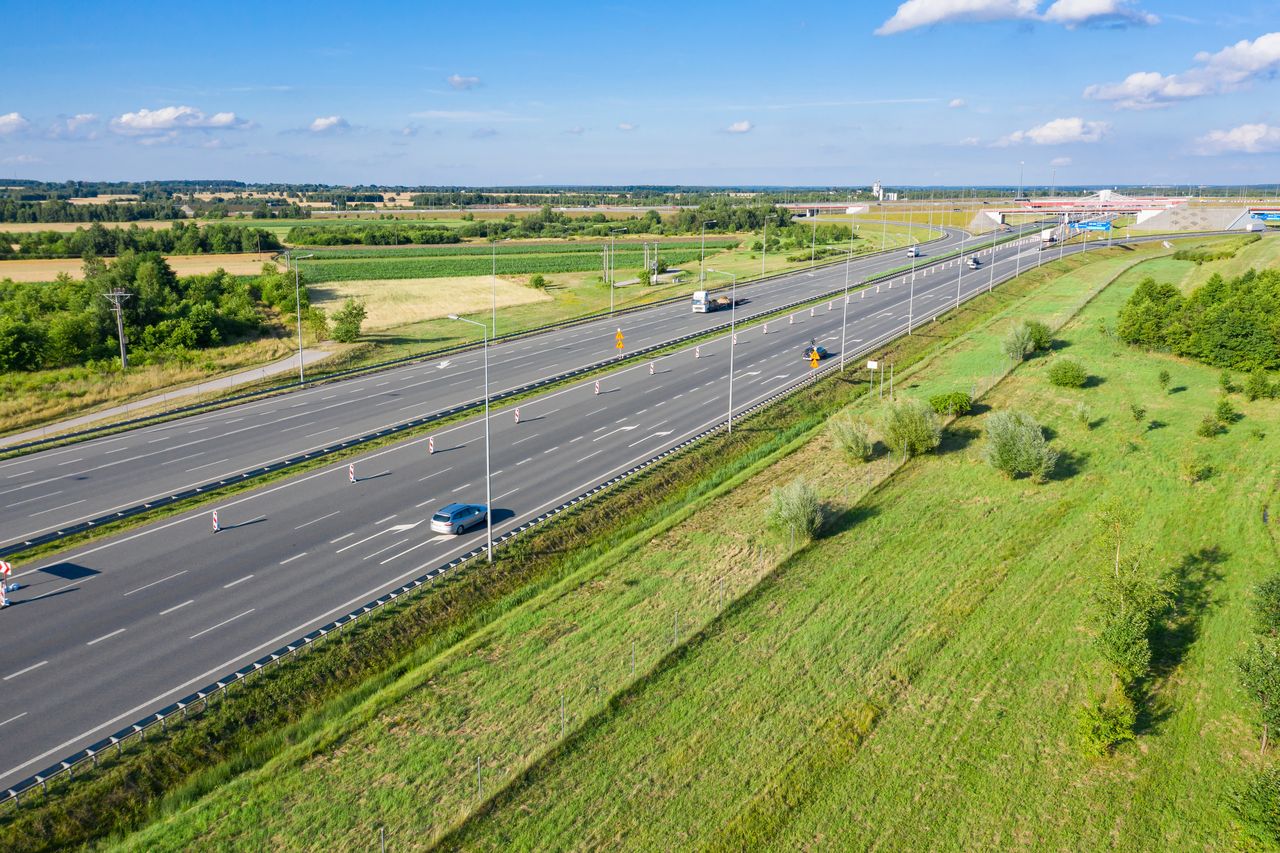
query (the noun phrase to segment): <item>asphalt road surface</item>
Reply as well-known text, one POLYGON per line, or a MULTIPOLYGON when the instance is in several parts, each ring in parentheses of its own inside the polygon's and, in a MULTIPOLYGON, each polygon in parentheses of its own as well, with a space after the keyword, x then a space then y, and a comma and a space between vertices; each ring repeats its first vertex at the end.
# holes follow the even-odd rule
MULTIPOLYGON (((0 547, 16 545, 31 538, 250 471, 269 464, 477 400, 483 394, 481 353, 472 351, 331 383, 31 454, 0 462, 0 547)), ((693 314, 686 300, 499 344, 490 349, 490 390, 495 394, 616 357, 614 331, 623 329, 627 352, 662 343, 726 322, 724 313, 693 314)), ((754 314, 844 285, 844 264, 741 287, 739 296, 751 301, 742 310, 754 314)), ((908 262, 903 251, 852 261, 849 272, 854 283, 908 262)), ((962 244, 963 233, 949 228, 944 239, 926 246, 927 254, 941 254, 962 244)), ((708 275, 708 285, 717 286, 729 281, 725 275, 708 275)))
MULTIPOLYGON (((430 532, 429 514, 450 501, 485 503, 484 424, 478 416, 434 434, 436 453, 428 454, 426 437, 411 439, 355 458, 357 482, 349 483, 346 460, 216 503, 223 530, 212 533, 209 509, 189 511, 15 570, 21 588, 0 616, 0 791, 37 771, 480 544, 484 528, 455 537, 430 532)), ((602 377, 598 394, 591 378, 522 402, 520 424, 507 409, 491 419, 494 534, 509 530, 725 419, 728 411, 728 334, 656 360, 636 363, 602 377)), ((954 261, 916 276, 913 288, 899 280, 853 293, 848 306, 847 355, 856 355, 904 332, 909 310, 918 324, 956 304, 958 274, 965 299, 1042 258, 1033 239, 999 250, 976 272, 954 261)), ((801 351, 812 338, 840 358, 842 305, 840 297, 812 312, 805 308, 786 319, 739 327, 734 352, 733 406, 739 411, 802 380, 812 370, 801 351)), ((401 392, 385 374, 358 382, 353 417, 384 396, 401 392)), ((189 419, 140 434, 173 433, 165 441, 185 444, 195 423, 218 429, 212 419, 189 419)), ((272 401, 274 416, 314 423, 293 406, 299 398, 311 410, 312 394, 272 401)), ((432 365, 395 373, 405 386, 444 373, 432 365)), ((535 354, 530 350, 496 366, 499 380, 535 354)), ((259 449, 268 447, 281 428, 258 422, 259 449)), ((162 475, 151 461, 134 476, 162 475)), ((237 419, 250 407, 238 407, 218 417, 237 419)), ((543 336, 532 345, 556 346, 557 336, 543 336)), ((699 323, 723 319, 693 315, 699 323)), ((329 387, 313 394, 342 393, 329 387)))

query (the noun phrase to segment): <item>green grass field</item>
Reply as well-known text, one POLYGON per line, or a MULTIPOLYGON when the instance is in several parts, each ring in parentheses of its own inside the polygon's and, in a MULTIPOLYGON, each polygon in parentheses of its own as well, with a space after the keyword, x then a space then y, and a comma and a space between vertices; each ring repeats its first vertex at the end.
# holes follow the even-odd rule
MULTIPOLYGON (((1056 444, 1071 454, 1059 477, 1044 486, 1006 482, 974 457, 981 417, 958 421, 940 456, 912 462, 880 488, 891 462, 853 468, 838 460, 821 434, 731 492, 711 496, 645 541, 630 543, 384 691, 329 730, 131 839, 129 848, 174 849, 198 842, 249 848, 311 840, 332 847, 364 846, 386 824, 390 845, 421 846, 463 821, 449 846, 539 848, 711 846, 965 848, 974 846, 1095 848, 1228 847, 1232 835, 1221 796, 1254 744, 1229 675, 1231 650, 1241 637, 1241 592, 1272 557, 1257 515, 1273 484, 1276 452, 1248 436, 1250 425, 1275 421, 1275 403, 1242 404, 1247 418, 1218 440, 1195 439, 1191 427, 1213 403, 1216 371, 1125 350, 1097 330, 1147 269, 1131 269, 1060 336, 1100 380, 1094 388, 1062 393, 1043 380, 1045 360, 1032 361, 994 389, 986 402, 1030 409, 1057 431, 1056 444), (1186 605, 1199 637, 1169 660, 1139 745, 1102 764, 1079 758, 1070 737, 1070 712, 1103 682, 1084 627, 1082 576, 1090 559, 1089 506, 1111 492, 1129 495, 1144 511, 1159 559, 1173 563, 1216 546, 1223 550, 1210 583, 1212 606, 1186 605), (839 515, 826 536, 796 556, 759 522, 767 488, 803 472, 814 480, 839 515), (1216 477, 1195 487, 1180 482, 1179 463, 1189 445, 1219 468, 1216 477), (1102 423, 1089 430, 1064 414, 1075 398, 1087 400, 1102 423), (1164 427, 1140 430, 1127 413, 1136 397, 1164 427), (1153 377, 1167 365, 1180 392, 1162 395, 1153 377), (565 695, 567 741, 560 741, 560 695, 565 695), (476 799, 476 758, 481 764, 481 799, 476 799)), ((1075 267, 899 380, 912 395, 991 384, 1005 369, 998 340, 1012 320, 1035 316, 1057 326, 1137 256, 1075 267)), ((1158 260, 1165 272, 1183 273, 1192 265, 1158 260)))

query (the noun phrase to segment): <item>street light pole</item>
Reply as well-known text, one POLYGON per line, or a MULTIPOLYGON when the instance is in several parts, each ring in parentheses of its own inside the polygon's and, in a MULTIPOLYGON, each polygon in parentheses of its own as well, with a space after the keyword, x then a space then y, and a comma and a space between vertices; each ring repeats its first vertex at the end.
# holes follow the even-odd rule
POLYGON ((961 299, 961 287, 963 275, 963 271, 965 266, 964 249, 968 234, 967 232, 962 232, 962 243, 959 261, 960 265, 957 278, 957 295, 956 302, 957 310, 960 305, 961 299))
POLYGON ((627 233, 627 228, 621 228, 619 229, 610 229, 610 257, 609 261, 610 265, 610 314, 614 313, 614 298, 615 282, 614 267, 615 263, 614 236, 617 233, 627 233))
POLYGON ((846 358, 847 336, 847 314, 849 299, 850 264, 853 251, 854 218, 851 213, 850 240, 849 251, 846 257, 844 292, 842 311, 841 355, 840 366, 843 373, 846 358))
POLYGON ((314 257, 314 253, 303 256, 294 257, 293 262, 295 277, 295 300, 299 366, 299 379, 300 385, 305 384, 301 327, 300 292, 300 279, 298 261, 314 257))
POLYGON ((489 408, 490 402, 489 389, 488 356, 487 348, 489 339, 488 329, 485 324, 459 316, 455 314, 450 314, 449 319, 468 323, 480 327, 484 336, 483 352, 484 358, 485 414, 484 418, 485 428, 485 468, 486 490, 486 515, 488 546, 487 544, 488 563, 493 564, 493 542, 492 519, 493 511, 491 493, 490 437, 489 422, 489 408))
POLYGON ((705 231, 708 224, 715 225, 717 220, 709 220, 701 222, 701 248, 700 271, 700 283, 705 281, 705 231))
POLYGON ((728 397, 728 435, 732 434, 733 404, 732 398, 734 369, 734 355, 736 343, 736 274, 710 269, 706 272, 729 275, 732 281, 731 288, 731 324, 728 397))

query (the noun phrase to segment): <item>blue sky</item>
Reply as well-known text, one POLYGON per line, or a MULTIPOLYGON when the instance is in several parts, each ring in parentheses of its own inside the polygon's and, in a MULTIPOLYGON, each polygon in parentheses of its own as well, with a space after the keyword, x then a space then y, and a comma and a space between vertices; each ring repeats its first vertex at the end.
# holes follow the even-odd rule
POLYGON ((1280 182, 1280 5, 1271 0, 1211 4, 1176 0, 934 0, 895 2, 560 4, 506 3, 329 3, 6 3, 0 91, 0 177, 105 179, 220 178, 260 181, 408 184, 837 184, 1016 184, 1021 161, 1029 182, 1088 183, 1280 182))

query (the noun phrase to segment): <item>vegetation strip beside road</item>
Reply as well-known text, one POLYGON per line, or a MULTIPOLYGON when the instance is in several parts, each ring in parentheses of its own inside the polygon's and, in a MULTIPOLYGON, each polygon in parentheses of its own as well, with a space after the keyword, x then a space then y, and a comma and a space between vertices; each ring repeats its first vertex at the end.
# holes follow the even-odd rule
MULTIPOLYGON (((384 613, 358 627, 340 641, 327 644, 245 686, 214 707, 213 712, 71 783, 56 781, 57 795, 25 806, 5 819, 21 841, 19 849, 77 843, 90 826, 106 833, 134 826, 163 793, 183 786, 187 800, 244 768, 260 765, 285 744, 303 738, 383 686, 591 560, 615 542, 661 521, 686 503, 822 423, 826 416, 866 389, 860 380, 833 379, 799 392, 737 428, 731 441, 721 436, 646 473, 616 491, 568 513, 497 553, 498 572, 470 570, 437 587, 433 594, 416 597, 391 614, 384 613)), ((978 322, 998 306, 1033 289, 1048 273, 1042 270, 968 303, 937 323, 894 345, 900 365, 978 322)))

